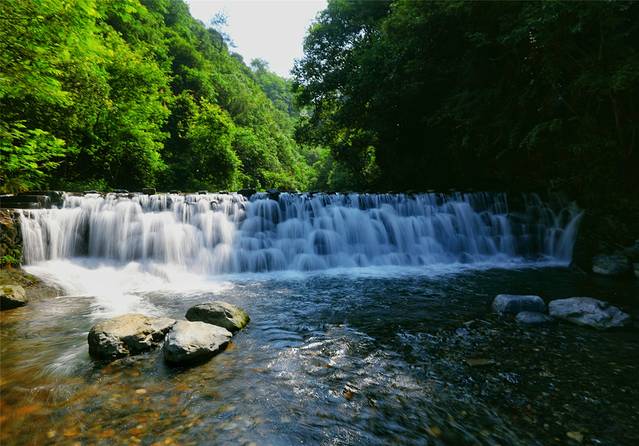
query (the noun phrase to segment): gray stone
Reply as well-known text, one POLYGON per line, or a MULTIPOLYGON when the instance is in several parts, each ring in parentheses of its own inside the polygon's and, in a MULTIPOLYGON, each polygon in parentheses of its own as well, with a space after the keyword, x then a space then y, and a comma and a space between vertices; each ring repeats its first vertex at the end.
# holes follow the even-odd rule
POLYGON ((228 330, 219 326, 213 325, 203 322, 178 321, 173 327, 165 339, 163 348, 165 361, 172 364, 187 364, 202 361, 211 357, 226 347, 232 335, 228 330))
POLYGON ((524 311, 517 314, 516 319, 517 323, 524 325, 536 326, 541 325, 546 325, 552 323, 553 319, 544 313, 527 311, 524 311))
POLYGON ((25 291, 23 287, 18 285, 0 285, 0 309, 2 310, 11 309, 26 305, 27 301, 26 295, 25 291))
POLYGON ((611 255, 600 255, 593 257, 592 264, 593 264, 592 271, 595 273, 603 275, 614 276, 624 275, 630 273, 631 269, 631 265, 629 260, 626 256, 617 254, 611 255))
POLYGON ((149 317, 139 314, 126 314, 99 323, 92 327, 88 335, 89 351, 91 356, 103 359, 113 359, 136 354, 151 350, 161 344, 165 335, 175 323, 174 319, 149 317))
POLYGON ((234 305, 220 301, 216 301, 202 304, 189 308, 185 316, 188 321, 200 321, 225 328, 233 333, 241 329, 247 325, 250 319, 247 313, 242 309, 234 305))
POLYGON ((639 278, 639 263, 634 263, 633 265, 633 269, 635 277, 638 278, 639 278))
POLYGON ((545 303, 541 297, 534 295, 519 295, 499 294, 494 300, 492 306, 494 311, 501 314, 517 314, 523 311, 539 312, 542 313, 546 311, 545 303))
POLYGON ((600 300, 588 297, 574 297, 572 298, 554 300, 549 303, 549 313, 553 317, 571 322, 580 325, 589 326, 598 329, 619 328, 631 324, 631 317, 618 308, 600 300))

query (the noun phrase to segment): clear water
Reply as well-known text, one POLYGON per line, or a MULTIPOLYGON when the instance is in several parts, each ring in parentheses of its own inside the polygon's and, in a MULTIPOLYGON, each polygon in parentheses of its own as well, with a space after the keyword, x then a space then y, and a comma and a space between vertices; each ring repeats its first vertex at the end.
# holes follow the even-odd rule
POLYGON ((28 307, 1 313, 1 339, 2 444, 274 444, 341 444, 530 445, 569 444, 568 432, 581 434, 585 445, 636 445, 639 441, 639 338, 636 331, 602 332, 561 324, 545 328, 523 329, 510 320, 494 317, 489 308, 495 293, 536 293, 547 299, 586 294, 611 300, 638 317, 639 286, 633 281, 619 283, 578 274, 564 267, 540 266, 449 265, 414 268, 407 267, 207 276, 161 265, 109 264, 88 259, 67 259, 31 265, 28 271, 64 286, 70 295, 32 303, 28 307), (163 364, 159 351, 107 364, 90 360, 85 337, 94 321, 123 312, 138 311, 181 318, 190 305, 216 298, 246 307, 253 318, 249 326, 234 337, 230 348, 204 365, 188 369, 170 369, 163 364), (470 367, 466 361, 474 357, 495 362, 482 367, 470 367))
POLYGON ((547 300, 572 296, 593 296, 614 302, 637 318, 639 314, 638 281, 619 282, 589 277, 567 269, 580 215, 573 205, 543 203, 537 196, 525 196, 516 207, 510 206, 504 194, 434 195, 281 195, 277 201, 258 195, 248 200, 233 194, 210 194, 202 196, 67 196, 63 208, 26 212, 22 220, 28 271, 64 289, 64 297, 32 301, 28 306, 0 313, 0 443, 5 444, 111 444, 382 445, 544 445, 574 442, 595 445, 639 445, 639 337, 636 329, 605 333, 564 324, 526 329, 490 313, 490 303, 497 293, 539 294, 547 300), (132 312, 182 318, 191 305, 215 299, 237 304, 248 310, 252 323, 234 337, 230 347, 207 363, 193 368, 167 368, 158 351, 109 363, 93 361, 88 355, 86 336, 92 324, 109 317, 132 312))

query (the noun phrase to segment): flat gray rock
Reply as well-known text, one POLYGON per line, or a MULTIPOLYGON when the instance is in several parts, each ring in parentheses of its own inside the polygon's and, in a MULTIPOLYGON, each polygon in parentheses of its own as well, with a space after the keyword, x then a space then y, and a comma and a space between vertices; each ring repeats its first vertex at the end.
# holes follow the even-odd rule
POLYGON ((163 348, 165 361, 172 364, 188 364, 202 361, 213 356, 224 348, 225 348, 233 334, 222 327, 198 321, 194 322, 186 321, 178 321, 173 327, 165 339, 163 348))
POLYGON ((500 294, 495 297, 492 306, 494 311, 501 314, 517 314, 523 311, 538 312, 543 314, 546 310, 546 305, 541 297, 534 295, 518 295, 500 294))
POLYGON ((228 303, 220 301, 215 301, 197 305, 189 308, 185 316, 188 321, 201 321, 210 324, 222 327, 234 333, 247 325, 250 320, 249 316, 243 309, 228 303))
POLYGON ((592 258, 592 271, 598 274, 612 276, 618 276, 627 274, 631 272, 632 265, 627 257, 623 255, 613 254, 615 255, 599 255, 592 258))
POLYGON ((26 305, 27 302, 26 293, 23 287, 19 285, 0 285, 0 309, 2 310, 11 309, 26 305))
POLYGON ((523 325, 536 326, 543 325, 547 325, 554 322, 552 318, 545 314, 544 313, 527 311, 524 311, 517 314, 516 318, 516 322, 523 325))
POLYGON ((91 356, 103 359, 113 359, 136 354, 151 350, 161 344, 165 335, 175 323, 174 319, 149 317, 141 314, 126 314, 99 323, 92 327, 88 335, 89 351, 91 356))
POLYGON ((618 308, 600 300, 588 297, 574 297, 572 298, 554 300, 549 303, 549 313, 553 317, 571 322, 578 325, 589 326, 598 329, 620 328, 628 325, 632 322, 630 316, 622 311, 618 308))

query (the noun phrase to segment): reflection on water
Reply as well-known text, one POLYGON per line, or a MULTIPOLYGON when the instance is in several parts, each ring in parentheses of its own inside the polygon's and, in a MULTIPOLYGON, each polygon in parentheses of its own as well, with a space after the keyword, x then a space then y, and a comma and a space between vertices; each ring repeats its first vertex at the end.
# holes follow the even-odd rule
POLYGON ((522 329, 512 321, 495 318, 489 310, 491 299, 499 292, 536 293, 547 299, 585 294, 610 300, 639 317, 638 286, 633 282, 615 284, 554 267, 516 269, 473 268, 334 271, 320 274, 295 273, 207 278, 184 271, 132 263, 123 268, 84 261, 51 262, 30 267, 30 272, 63 285, 69 296, 33 302, 29 306, 0 313, 1 369, 0 443, 5 444, 317 444, 532 445, 565 444, 582 437, 582 444, 629 445, 639 444, 639 338, 636 331, 600 332, 563 324, 537 329, 522 329), (167 369, 158 351, 108 364, 93 362, 88 356, 86 334, 96 320, 132 311, 182 318, 188 306, 214 298, 246 307, 253 322, 235 337, 229 349, 205 364, 191 369, 167 369), (471 357, 495 361, 491 366, 472 367, 465 361, 471 357))

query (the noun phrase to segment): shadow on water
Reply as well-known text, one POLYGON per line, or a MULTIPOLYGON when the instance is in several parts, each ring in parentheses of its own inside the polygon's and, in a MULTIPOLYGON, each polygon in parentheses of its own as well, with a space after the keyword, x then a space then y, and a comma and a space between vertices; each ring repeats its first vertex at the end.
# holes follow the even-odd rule
POLYGON ((30 306, 0 314, 0 386, 2 396, 0 441, 4 444, 274 444, 546 445, 550 444, 639 445, 639 338, 636 327, 625 331, 601 332, 564 324, 526 329, 490 313, 492 297, 501 292, 539 294, 546 300, 584 294, 612 301, 639 318, 639 285, 632 281, 618 283, 579 274, 564 268, 545 268, 467 270, 459 273, 435 275, 404 274, 395 276, 339 274, 270 275, 243 279, 228 277, 212 291, 132 291, 142 308, 151 308, 155 313, 181 319, 190 305, 211 299, 224 300, 248 308, 252 321, 247 328, 235 336, 226 351, 196 368, 167 368, 159 351, 107 363, 90 360, 85 337, 93 322, 110 314, 101 307, 106 301, 85 296, 69 296, 35 302, 30 306))

